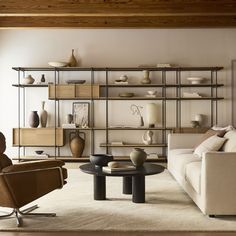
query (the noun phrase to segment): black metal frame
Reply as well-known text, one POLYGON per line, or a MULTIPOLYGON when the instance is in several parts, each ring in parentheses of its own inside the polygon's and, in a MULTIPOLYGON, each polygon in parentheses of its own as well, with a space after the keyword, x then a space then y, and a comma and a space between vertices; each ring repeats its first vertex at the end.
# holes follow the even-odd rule
MULTIPOLYGON (((56 85, 60 83, 60 77, 59 73, 63 71, 91 71, 91 98, 86 100, 90 100, 90 106, 89 110, 91 115, 89 115, 89 122, 91 127, 82 130, 90 130, 91 152, 93 155, 94 151, 94 138, 96 130, 105 130, 106 144, 105 146, 107 155, 110 151, 109 138, 109 131, 114 130, 158 130, 162 132, 162 145, 159 146, 162 148, 162 156, 166 151, 166 139, 167 131, 173 129, 166 126, 166 100, 176 100, 176 127, 181 129, 181 100, 210 100, 211 106, 211 126, 218 123, 218 105, 217 101, 224 98, 218 96, 217 88, 225 85, 218 83, 217 71, 223 69, 223 67, 182 67, 160 68, 149 67, 149 68, 143 67, 113 68, 73 67, 74 68, 66 67, 59 68, 45 67, 13 67, 18 73, 18 84, 14 84, 12 85, 18 88, 18 129, 19 135, 18 140, 19 144, 18 149, 18 160, 21 160, 20 154, 21 154, 20 136, 21 116, 23 113, 23 126, 25 126, 25 92, 26 94, 25 88, 30 87, 47 87, 49 86, 44 84, 40 85, 24 85, 20 83, 21 75, 21 71, 25 77, 25 71, 50 71, 54 72, 55 96, 55 104, 54 108, 55 118, 55 158, 60 158, 60 147, 57 147, 57 134, 56 136, 57 129, 60 125, 60 99, 57 99, 56 92, 57 92, 56 85), (148 128, 144 127, 136 128, 109 128, 109 100, 162 100, 162 127, 148 128), (117 85, 109 84, 109 73, 116 71, 144 71, 142 70, 157 71, 162 72, 161 76, 162 84, 154 84, 144 85, 140 84, 130 85, 117 85), (109 87, 158 87, 162 88, 162 97, 152 98, 140 97, 142 98, 113 98, 109 97, 109 87), (205 84, 193 85, 191 84, 181 84, 181 71, 211 71, 211 84, 205 84), (181 87, 210 87, 211 96, 202 98, 181 98, 181 87), (106 111, 105 122, 105 128, 98 128, 94 127, 95 123, 94 118, 94 100, 105 100, 106 111), (97 71, 101 71, 105 72, 105 84, 100 86, 105 88, 105 97, 93 98, 94 73, 97 71), (171 71, 175 73, 175 83, 171 84, 166 84, 166 73, 171 71), (171 87, 176 88, 176 97, 172 97, 170 98, 166 97, 166 89, 171 87), (23 88, 23 111, 21 115, 21 88, 23 88)), ((84 99, 74 99, 67 99, 70 100, 85 100, 84 99)), ((23 153, 25 156, 25 147, 23 147, 23 153)), ((234 75, 232 75, 232 84, 233 80, 234 75)), ((233 92, 231 96, 234 96, 233 92)), ((232 120, 234 119, 232 114, 232 120)), ((233 61, 232 66, 233 68, 233 61)))

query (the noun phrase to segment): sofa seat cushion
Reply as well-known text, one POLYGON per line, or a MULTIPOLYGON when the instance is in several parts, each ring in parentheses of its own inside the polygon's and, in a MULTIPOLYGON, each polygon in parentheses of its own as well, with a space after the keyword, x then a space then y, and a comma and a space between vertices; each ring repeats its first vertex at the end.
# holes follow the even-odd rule
MULTIPOLYGON (((192 149, 185 149, 185 153, 181 153, 180 149, 178 152, 176 148, 175 150, 170 151, 168 158, 168 162, 170 163, 171 169, 175 171, 177 173, 183 178, 185 178, 185 168, 186 164, 197 161, 201 161, 201 159, 199 159, 198 155, 194 154, 192 149)), ((183 150, 182 148, 181 150, 183 150)))
POLYGON ((193 188, 196 192, 196 193, 200 194, 201 186, 201 161, 196 161, 194 162, 193 162, 186 164, 185 171, 185 180, 189 183, 190 183, 193 188))

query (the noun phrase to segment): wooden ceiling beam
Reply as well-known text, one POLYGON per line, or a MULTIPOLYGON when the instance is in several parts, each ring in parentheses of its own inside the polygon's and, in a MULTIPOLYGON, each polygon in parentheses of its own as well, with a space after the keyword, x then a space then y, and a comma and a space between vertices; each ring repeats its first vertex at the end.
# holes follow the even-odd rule
POLYGON ((170 16, 142 17, 0 17, 0 27, 3 28, 32 27, 36 27, 71 28, 185 28, 192 27, 190 28, 217 27, 236 27, 236 15, 232 16, 219 16, 218 17, 212 16, 178 16, 174 17, 170 16))
POLYGON ((210 13, 232 13, 236 11, 236 0, 144 0, 76 0, 52 0, 48 1, 44 0, 24 0, 23 2, 18 0, 0 0, 0 14, 8 13, 15 14, 25 14, 29 13, 48 14, 73 13, 120 13, 190 13, 203 13, 201 12, 210 13))
POLYGON ((165 28, 210 27, 236 27, 236 0, 49 0, 24 0, 23 2, 18 0, 0 0, 0 27, 4 28, 11 27, 44 27, 77 28, 165 28))

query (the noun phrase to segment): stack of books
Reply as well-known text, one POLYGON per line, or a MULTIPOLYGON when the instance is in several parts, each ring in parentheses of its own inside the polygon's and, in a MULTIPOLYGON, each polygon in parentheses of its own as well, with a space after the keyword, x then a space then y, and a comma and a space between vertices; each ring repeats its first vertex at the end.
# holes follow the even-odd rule
POLYGON ((132 165, 128 164, 120 164, 116 167, 114 167, 104 166, 102 169, 103 171, 109 173, 114 173, 126 171, 132 171, 136 170, 136 167, 132 165))

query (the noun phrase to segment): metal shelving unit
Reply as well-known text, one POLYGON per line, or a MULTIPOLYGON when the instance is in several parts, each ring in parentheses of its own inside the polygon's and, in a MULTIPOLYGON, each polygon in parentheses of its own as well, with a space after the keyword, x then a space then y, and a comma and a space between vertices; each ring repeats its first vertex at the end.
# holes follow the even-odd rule
MULTIPOLYGON (((167 132, 171 132, 172 129, 182 127, 181 122, 181 116, 182 102, 188 100, 206 100, 210 101, 211 107, 211 126, 219 121, 217 116, 218 110, 218 100, 225 99, 218 96, 218 88, 224 86, 224 84, 219 84, 218 81, 217 72, 223 69, 223 67, 173 67, 167 68, 141 67, 111 68, 101 67, 97 68, 87 67, 62 67, 58 68, 46 67, 13 67, 18 73, 18 83, 11 85, 18 88, 18 127, 20 132, 21 124, 25 128, 25 89, 30 88, 48 87, 48 84, 35 84, 29 85, 21 84, 20 81, 21 77, 24 77, 26 71, 28 72, 32 71, 36 72, 47 71, 54 73, 54 85, 60 84, 60 72, 66 71, 83 72, 90 72, 91 97, 89 98, 77 97, 72 99, 70 98, 56 99, 56 85, 55 87, 55 98, 52 98, 55 102, 54 110, 55 120, 54 126, 56 135, 56 128, 61 126, 60 117, 60 100, 86 100, 90 101, 90 127, 83 129, 79 128, 62 130, 78 130, 90 132, 90 152, 94 154, 94 142, 95 131, 105 131, 105 143, 101 143, 99 146, 105 148, 106 153, 111 153, 111 148, 134 147, 143 147, 147 148, 152 147, 161 148, 162 152, 159 159, 149 159, 152 161, 166 161, 165 156, 167 144, 166 143, 167 132), (161 127, 147 128, 149 127, 111 127, 108 120, 109 116, 109 102, 114 100, 127 101, 125 100, 154 101, 161 101, 162 107, 162 122, 161 127), (112 145, 110 142, 111 131, 119 131, 121 130, 127 130, 131 131, 140 130, 153 130, 161 132, 161 142, 157 144, 147 145, 136 143, 125 143, 121 145, 112 145), (109 81, 110 73, 115 72, 137 72, 147 70, 161 73, 161 83, 144 85, 142 84, 130 84, 126 85, 112 84, 109 81), (113 88, 161 88, 161 97, 150 98, 146 97, 110 97, 108 91, 113 88), (210 83, 198 84, 187 84, 181 82, 182 73, 188 71, 210 72, 210 83), (105 101, 105 127, 94 127, 94 101, 101 100, 105 101), (210 96, 198 98, 187 98, 181 97, 182 88, 210 88, 210 96), (100 87, 105 89, 105 96, 97 98, 93 96, 93 91, 92 87, 95 79, 95 73, 100 71, 101 72, 105 72, 104 84, 99 84, 100 87), (167 127, 166 120, 166 113, 167 101, 176 101, 176 127, 167 127), (175 72, 175 76, 172 83, 167 83, 167 72, 175 72), (175 88, 175 96, 171 97, 167 97, 167 88, 175 88), (21 100, 21 89, 23 89, 23 99, 21 100), (23 113, 21 110, 21 102, 23 103, 23 113), (23 116, 22 122, 21 120, 21 116, 23 116)), ((56 155, 49 157, 71 162, 88 161, 88 157, 75 158, 62 156, 60 154, 60 147, 55 146, 55 154, 56 155)), ((25 156, 25 146, 18 145, 18 156, 17 160, 22 161, 35 159, 33 157, 25 156), (23 157, 21 154, 21 148, 23 148, 23 157)), ((115 157, 116 160, 123 160, 128 159, 128 157, 115 157)), ((55 134, 55 145, 57 142, 57 137, 55 134)), ((20 145, 20 134, 19 136, 19 143, 20 145)))

